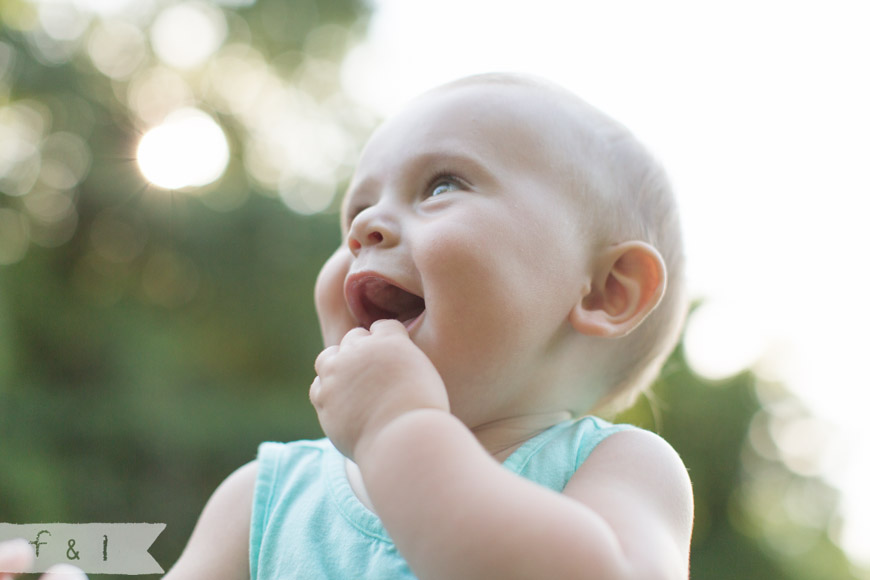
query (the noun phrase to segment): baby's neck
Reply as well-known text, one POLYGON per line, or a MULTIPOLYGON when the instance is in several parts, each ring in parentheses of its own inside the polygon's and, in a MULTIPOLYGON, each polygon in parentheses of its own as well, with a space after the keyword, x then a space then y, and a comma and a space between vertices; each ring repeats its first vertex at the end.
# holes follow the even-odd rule
POLYGON ((567 411, 519 416, 500 419, 471 428, 472 432, 481 444, 497 461, 502 462, 526 441, 557 423, 570 419, 572 415, 567 411))

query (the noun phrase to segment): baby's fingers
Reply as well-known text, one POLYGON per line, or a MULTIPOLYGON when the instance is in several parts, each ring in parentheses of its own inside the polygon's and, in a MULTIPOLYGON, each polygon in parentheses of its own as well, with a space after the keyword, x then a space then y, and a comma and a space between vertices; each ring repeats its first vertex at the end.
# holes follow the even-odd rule
POLYGON ((326 348, 318 355, 315 361, 314 365, 315 371, 320 375, 324 366, 324 365, 338 353, 339 347, 335 345, 326 348))
POLYGON ((408 333, 403 323, 394 319, 381 319, 376 321, 371 325, 370 330, 371 334, 376 334, 380 335, 397 333, 407 335, 408 333))
MULTIPOLYGON (((16 539, 0 543, 0 580, 10 580, 14 578, 15 574, 30 571, 33 565, 34 557, 34 550, 25 539, 16 539)), ((40 576, 39 580, 88 580, 86 575, 80 569, 67 564, 58 564, 49 568, 44 575, 40 576)))
POLYGON ((309 391, 309 398, 312 404, 315 408, 319 410, 321 406, 320 404, 321 400, 322 385, 319 376, 316 376, 311 385, 309 391))
POLYGON ((48 569, 45 575, 41 576, 39 580, 88 580, 87 576, 79 569, 69 564, 58 564, 48 569))
POLYGON ((347 332, 340 342, 340 346, 345 346, 350 345, 356 342, 360 339, 368 336, 372 333, 363 327, 356 327, 347 332))
POLYGON ((14 572, 19 573, 29 571, 32 566, 34 558, 34 553, 33 549, 25 539, 14 539, 0 543, 0 579, 4 580, 13 577, 10 573, 14 572))

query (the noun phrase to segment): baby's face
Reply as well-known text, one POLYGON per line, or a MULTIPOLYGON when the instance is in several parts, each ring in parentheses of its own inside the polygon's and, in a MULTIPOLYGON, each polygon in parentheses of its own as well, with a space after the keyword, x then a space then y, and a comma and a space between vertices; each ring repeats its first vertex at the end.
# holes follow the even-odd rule
POLYGON ((345 333, 356 326, 368 327, 378 318, 397 318, 405 324, 411 338, 435 364, 446 384, 453 411, 470 426, 529 409, 528 385, 542 386, 552 349, 571 328, 566 319, 588 283, 588 246, 581 221, 561 179, 550 169, 552 158, 539 131, 552 120, 550 108, 523 88, 475 85, 429 93, 376 132, 365 149, 345 199, 343 219, 344 243, 321 270, 315 292, 318 313, 326 344, 337 344, 345 333))

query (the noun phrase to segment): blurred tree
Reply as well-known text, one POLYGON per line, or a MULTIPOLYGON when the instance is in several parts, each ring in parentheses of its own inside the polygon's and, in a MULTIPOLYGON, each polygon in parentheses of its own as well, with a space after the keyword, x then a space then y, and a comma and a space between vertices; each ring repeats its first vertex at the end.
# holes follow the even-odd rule
MULTIPOLYGON (((306 398, 320 339, 311 296, 316 272, 340 239, 334 217, 302 217, 329 207, 351 168, 355 150, 373 120, 351 104, 340 89, 339 66, 342 55, 364 31, 368 8, 358 0, 261 0, 257 2, 50 2, 7 0, 0 3, 0 521, 156 521, 169 523, 151 552, 166 567, 176 560, 209 494, 228 473, 254 457, 258 441, 320 436, 316 417, 306 398), (177 110, 197 107, 223 132, 232 153, 219 181, 167 191, 146 182, 137 168, 137 146, 142 136, 177 110)), ((202 161, 195 154, 209 142, 175 153, 184 166, 202 161)))
POLYGON ((788 391, 760 380, 749 370, 725 381, 707 381, 690 371, 680 345, 672 356, 650 394, 617 418, 656 431, 672 444, 684 460, 692 480, 695 503, 695 523, 692 546, 692 579, 697 580, 755 579, 822 580, 858 578, 844 554, 830 539, 828 532, 836 523, 836 493, 819 478, 794 472, 786 463, 795 459, 786 455, 773 440, 772 417, 793 424, 810 421, 809 415, 788 391), (786 408, 791 410, 786 418, 781 411, 786 408))
MULTIPOLYGON (((357 148, 375 120, 348 101, 340 86, 340 60, 365 30, 368 7, 362 0, 225 0, 221 2, 113 2, 0 0, 0 522, 70 521, 167 522, 152 552, 165 568, 177 559, 209 494, 228 473, 254 457, 258 442, 321 436, 307 393, 320 340, 311 297, 316 272, 340 239, 334 213, 335 195, 349 175, 357 148), (167 191, 145 180, 136 165, 143 136, 179 111, 197 109, 210 138, 183 144, 156 140, 154 182, 172 181, 177 189, 167 191), (196 155, 225 139, 229 147, 227 164, 194 176, 184 171, 210 159, 196 155)), ((852 577, 845 559, 826 537, 835 497, 816 477, 797 474, 767 438, 790 399, 781 393, 761 403, 756 378, 748 372, 715 387, 692 374, 678 349, 655 391, 651 407, 643 400, 623 417, 660 432, 684 457, 695 485, 697 517, 693 559, 693 578, 826 579, 852 577)))

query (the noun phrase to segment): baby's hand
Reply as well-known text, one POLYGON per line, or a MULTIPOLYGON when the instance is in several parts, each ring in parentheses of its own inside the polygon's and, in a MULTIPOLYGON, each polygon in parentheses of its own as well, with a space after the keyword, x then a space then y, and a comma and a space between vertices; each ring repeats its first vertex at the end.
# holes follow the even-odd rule
POLYGON ((411 340, 404 326, 396 320, 379 320, 372 325, 370 331, 357 327, 346 334, 339 345, 328 347, 316 358, 315 369, 318 374, 310 388, 310 395, 325 433, 343 454, 352 459, 359 445, 368 441, 395 418, 417 409, 441 409, 449 412, 449 403, 443 382, 431 361, 411 340))
MULTIPOLYGON (((10 570, 18 571, 31 569, 34 559, 34 550, 24 538, 0 542, 0 580, 10 580, 17 575, 10 570)), ((67 564, 58 564, 50 568, 39 580, 87 580, 87 576, 77 568, 67 564)))

